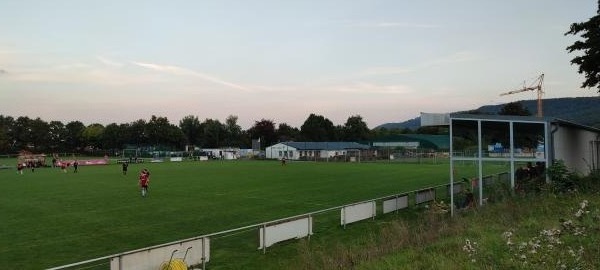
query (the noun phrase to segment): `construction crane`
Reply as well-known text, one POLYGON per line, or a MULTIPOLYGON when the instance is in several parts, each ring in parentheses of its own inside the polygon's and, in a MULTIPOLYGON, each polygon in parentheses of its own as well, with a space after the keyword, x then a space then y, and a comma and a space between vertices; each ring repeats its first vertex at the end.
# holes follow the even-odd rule
POLYGON ((542 87, 544 78, 544 74, 541 74, 540 76, 536 78, 530 86, 526 86, 524 82, 524 84, 523 88, 516 90, 515 90, 500 94, 500 96, 508 95, 513 94, 519 93, 527 91, 533 91, 537 90, 537 117, 542 117, 543 115, 542 102, 542 98, 543 92, 542 87))

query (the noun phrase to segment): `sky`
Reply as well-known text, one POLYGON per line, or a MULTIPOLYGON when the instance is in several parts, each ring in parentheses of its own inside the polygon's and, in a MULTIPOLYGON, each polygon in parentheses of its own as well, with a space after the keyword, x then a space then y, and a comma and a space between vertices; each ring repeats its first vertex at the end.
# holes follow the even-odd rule
POLYGON ((537 92, 530 91, 504 96, 499 94, 529 86, 540 74, 544 74, 544 98, 597 96, 597 89, 580 89, 584 78, 569 61, 577 54, 569 54, 565 48, 580 38, 565 34, 571 23, 585 21, 596 14, 598 3, 594 0, 453 0, 402 1, 398 0, 215 0, 123 1, 37 0, 0 0, 0 115, 16 117, 25 116, 66 123, 77 120, 87 124, 129 123, 141 119, 149 120, 152 115, 165 117, 176 126, 184 116, 215 119, 224 123, 227 116, 236 115, 241 128, 248 129, 257 121, 265 119, 299 128, 311 113, 324 116, 337 125, 343 125, 349 117, 360 115, 370 128, 386 123, 401 122, 419 116, 420 112, 442 113, 474 109, 484 106, 537 98, 537 92))

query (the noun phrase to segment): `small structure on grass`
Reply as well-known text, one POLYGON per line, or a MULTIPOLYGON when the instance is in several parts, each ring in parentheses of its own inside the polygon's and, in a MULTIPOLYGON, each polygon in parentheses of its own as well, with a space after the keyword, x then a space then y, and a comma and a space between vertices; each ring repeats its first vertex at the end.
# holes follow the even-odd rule
POLYGON ((371 157, 375 154, 370 150, 370 146, 361 144, 354 142, 281 142, 274 145, 267 147, 265 152, 267 160, 268 159, 307 160, 319 160, 342 161, 360 161, 362 157, 371 157))
POLYGON ((473 179, 472 188, 479 205, 483 204, 485 199, 491 194, 486 188, 494 185, 496 181, 501 181, 512 189, 518 189, 524 171, 528 172, 528 179, 531 179, 534 173, 537 177, 544 177, 544 172, 552 163, 560 160, 574 172, 584 175, 600 169, 600 129, 595 128, 552 117, 509 116, 499 115, 447 114, 446 116, 422 118, 422 126, 435 125, 448 125, 450 141, 450 185, 454 184, 455 177, 465 177, 455 170, 455 163, 471 163, 477 167, 477 174, 473 179), (496 165, 507 166, 507 177, 497 180, 489 177, 484 171, 487 165, 496 165))

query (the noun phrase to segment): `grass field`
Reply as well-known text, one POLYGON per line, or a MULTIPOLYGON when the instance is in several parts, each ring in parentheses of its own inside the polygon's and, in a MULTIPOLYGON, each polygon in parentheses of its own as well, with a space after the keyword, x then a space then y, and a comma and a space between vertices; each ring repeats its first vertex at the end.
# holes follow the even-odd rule
MULTIPOLYGON (((64 173, 59 169, 45 168, 34 171, 26 170, 24 175, 17 175, 15 170, 0 170, 1 194, 0 199, 0 261, 3 269, 38 269, 62 265, 172 241, 249 225, 397 193, 448 183, 448 164, 440 164, 334 163, 293 162, 285 166, 269 161, 216 161, 212 162, 195 162, 131 164, 127 175, 122 175, 120 165, 82 166, 79 173, 64 173), (137 184, 137 174, 145 166, 151 171, 149 198, 141 198, 137 184)), ((216 265, 210 269, 231 269, 231 267, 218 268, 224 261, 236 265, 246 265, 248 269, 261 264, 264 257, 250 258, 243 254, 228 252, 226 247, 224 251, 212 250, 211 261, 216 265)), ((222 245, 241 246, 258 255, 255 232, 249 232, 250 241, 241 244, 224 240, 222 245)), ((462 175, 474 175, 474 167, 468 165, 460 169, 462 175)))

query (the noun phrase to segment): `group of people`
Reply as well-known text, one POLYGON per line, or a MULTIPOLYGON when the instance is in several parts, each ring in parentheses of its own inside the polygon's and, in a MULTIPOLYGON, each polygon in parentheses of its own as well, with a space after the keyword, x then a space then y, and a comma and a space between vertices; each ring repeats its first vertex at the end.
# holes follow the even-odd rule
POLYGON ((32 161, 23 162, 19 161, 17 164, 17 174, 23 174, 24 169, 26 168, 30 168, 32 172, 34 172, 36 167, 38 167, 42 165, 38 165, 36 162, 32 161))
MULTIPOLYGON (((17 174, 23 174, 25 168, 30 168, 32 172, 35 172, 35 168, 38 167, 32 162, 25 163, 19 162, 18 162, 16 167, 17 169, 17 174)), ((74 172, 77 173, 78 171, 79 164, 77 160, 76 160, 72 163, 64 162, 60 162, 60 166, 61 170, 65 173, 67 173, 67 168, 71 166, 74 168, 74 172)), ((57 162, 53 161, 53 167, 55 167, 57 162)))
POLYGON ((77 173, 78 171, 78 166, 79 164, 77 160, 75 160, 72 164, 67 162, 61 162, 60 165, 61 170, 65 173, 67 173, 67 168, 71 166, 73 166, 74 170, 74 173, 77 173))
POLYGON ((148 194, 148 187, 150 179, 150 171, 149 173, 148 169, 145 168, 140 172, 139 179, 139 183, 142 197, 146 197, 148 194))
POLYGON ((545 168, 545 164, 542 162, 536 162, 535 167, 532 162, 528 162, 526 166, 517 168, 515 172, 515 178, 518 180, 530 180, 543 175, 545 168))
POLYGON ((541 162, 537 162, 534 166, 532 162, 528 162, 526 166, 520 167, 515 170, 515 190, 519 192, 525 192, 535 190, 533 191, 539 190, 545 181, 543 177, 545 170, 545 163, 541 162))
MULTIPOLYGON (((142 198, 148 196, 148 187, 150 179, 150 174, 149 169, 145 168, 141 170, 139 177, 139 184, 141 191, 142 198)), ((73 166, 75 174, 76 172, 77 174, 79 162, 76 159, 73 163, 61 162, 59 166, 63 172, 67 173, 67 167, 73 166)), ((17 174, 23 174, 23 172, 26 167, 26 165, 18 161, 17 166, 17 174)), ((122 165, 122 170, 123 176, 127 174, 129 163, 125 161, 122 165)), ((53 160, 53 166, 58 165, 56 160, 53 160)), ((31 167, 33 172, 33 167, 31 167)))
MULTIPOLYGON (((148 194, 148 187, 150 179, 150 174, 149 169, 145 168, 141 170, 139 177, 139 184, 141 192, 141 197, 146 197, 148 194)), ((128 163, 127 161, 122 163, 122 171, 123 175, 127 175, 128 168, 129 166, 129 161, 128 163)))

